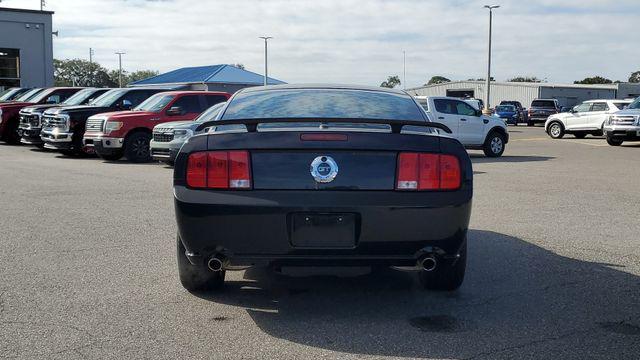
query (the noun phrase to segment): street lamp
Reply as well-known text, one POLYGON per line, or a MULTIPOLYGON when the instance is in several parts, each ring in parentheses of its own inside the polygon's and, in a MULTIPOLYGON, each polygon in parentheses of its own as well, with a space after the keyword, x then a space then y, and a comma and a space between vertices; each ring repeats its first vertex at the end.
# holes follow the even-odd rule
POLYGON ((488 49, 488 62, 486 82, 485 105, 485 110, 488 110, 490 107, 489 98, 490 100, 490 91, 491 69, 491 61, 492 27, 492 10, 500 7, 500 5, 486 5, 483 7, 489 9, 489 26, 488 49))
POLYGON ((127 54, 124 52, 118 52, 114 53, 117 54, 119 58, 119 87, 122 88, 122 55, 127 54))
POLYGON ((264 47, 265 45, 264 52, 264 68, 265 66, 264 73, 264 86, 267 86, 268 82, 268 59, 267 55, 268 49, 268 40, 273 38, 274 37, 266 36, 262 36, 258 38, 265 40, 264 41, 264 47))

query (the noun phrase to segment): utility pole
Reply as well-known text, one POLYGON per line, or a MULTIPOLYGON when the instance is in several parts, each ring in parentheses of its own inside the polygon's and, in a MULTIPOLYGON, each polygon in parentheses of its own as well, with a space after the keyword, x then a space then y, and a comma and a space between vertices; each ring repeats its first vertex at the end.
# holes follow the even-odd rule
POLYGON ((262 36, 258 38, 260 38, 264 40, 264 68, 265 66, 264 73, 264 86, 268 86, 268 40, 274 38, 272 37, 266 36, 262 36))
POLYGON ((406 89, 406 51, 403 50, 403 89, 407 90, 406 89))
POLYGON ((490 95, 490 91, 491 69, 491 58, 492 36, 492 10, 500 7, 500 5, 486 5, 483 7, 489 9, 489 16, 488 49, 488 64, 486 81, 485 88, 486 86, 485 93, 485 112, 490 108, 490 101, 489 103, 490 95))
POLYGON ((122 55, 127 54, 124 52, 118 52, 114 53, 117 54, 119 58, 119 87, 122 88, 122 55))
POLYGON ((46 4, 45 0, 40 0, 40 11, 44 11, 43 10, 46 4))

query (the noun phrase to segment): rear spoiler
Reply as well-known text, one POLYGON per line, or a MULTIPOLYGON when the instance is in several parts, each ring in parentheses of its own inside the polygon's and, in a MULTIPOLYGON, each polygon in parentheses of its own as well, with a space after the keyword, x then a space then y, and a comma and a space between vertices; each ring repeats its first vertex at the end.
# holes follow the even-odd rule
POLYGON ((372 119, 366 118, 321 118, 279 118, 257 119, 243 119, 215 120, 207 121, 199 125, 196 129, 197 132, 207 127, 213 126, 236 125, 245 125, 248 132, 256 132, 258 124, 265 123, 290 123, 313 122, 318 122, 323 124, 334 123, 351 123, 378 124, 389 125, 393 133, 400 133, 404 126, 414 126, 439 129, 447 133, 451 134, 452 132, 450 128, 442 123, 413 120, 372 119))

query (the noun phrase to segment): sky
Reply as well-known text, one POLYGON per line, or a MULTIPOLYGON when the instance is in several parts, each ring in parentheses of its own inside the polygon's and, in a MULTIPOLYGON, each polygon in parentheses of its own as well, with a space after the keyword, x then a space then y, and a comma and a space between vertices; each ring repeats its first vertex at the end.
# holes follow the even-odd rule
MULTIPOLYGON (((483 8, 485 1, 465 0, 92 0, 47 0, 45 9, 55 11, 53 28, 61 33, 54 41, 54 57, 59 59, 76 58, 88 59, 90 46, 95 51, 94 60, 109 68, 117 68, 116 51, 124 51, 123 66, 128 71, 150 69, 162 72, 185 66, 243 63, 247 69, 262 74, 264 65, 264 42, 258 36, 273 36, 269 43, 269 76, 291 83, 340 83, 378 85, 390 75, 403 77, 403 50, 406 54, 406 88, 421 86, 432 76, 439 75, 455 80, 486 77, 487 65, 488 11, 483 8)), ((502 6, 494 11, 492 75, 499 82, 515 76, 534 76, 552 82, 570 82, 595 75, 626 82, 631 72, 640 70, 640 49, 637 38, 640 21, 640 0, 494 0, 502 6)), ((39 0, 2 0, 0 6, 39 9, 39 0)))

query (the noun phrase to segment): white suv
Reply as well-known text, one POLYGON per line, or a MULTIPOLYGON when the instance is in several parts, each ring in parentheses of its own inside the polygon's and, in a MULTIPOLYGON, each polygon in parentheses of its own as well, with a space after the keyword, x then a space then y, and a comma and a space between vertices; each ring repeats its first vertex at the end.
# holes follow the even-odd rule
POLYGON ((589 134, 597 136, 603 135, 603 125, 610 115, 622 109, 631 103, 631 100, 589 100, 572 108, 570 111, 552 115, 546 121, 545 126, 545 130, 550 137, 557 139, 561 138, 566 134, 572 134, 577 138, 583 138, 589 134))
POLYGON ((459 98, 447 97, 436 97, 414 96, 416 100, 423 108, 431 121, 442 123, 446 125, 452 130, 452 134, 445 134, 457 139, 468 149, 483 150, 486 156, 491 157, 498 157, 502 155, 509 140, 509 134, 505 122, 501 119, 497 117, 483 115, 481 110, 468 102, 459 98))

